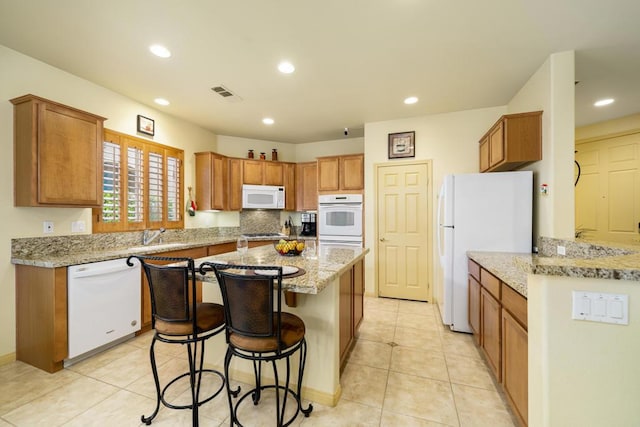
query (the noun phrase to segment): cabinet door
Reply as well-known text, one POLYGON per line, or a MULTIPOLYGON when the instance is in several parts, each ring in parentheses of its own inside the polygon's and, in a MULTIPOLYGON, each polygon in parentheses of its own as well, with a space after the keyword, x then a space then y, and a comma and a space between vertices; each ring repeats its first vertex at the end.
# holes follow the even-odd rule
POLYGON ((318 191, 317 180, 317 162, 310 162, 306 163, 300 163, 296 165, 296 206, 298 211, 316 210, 317 208, 318 191))
POLYGON ((353 327, 354 336, 358 328, 363 317, 364 287, 364 272, 363 261, 360 261, 353 265, 353 327))
POLYGON ((468 314, 470 327, 471 327, 476 344, 480 345, 481 321, 480 317, 481 307, 480 297, 481 289, 480 283, 470 274, 468 278, 469 284, 468 292, 469 294, 468 301, 469 299, 468 314))
POLYGON ((195 199, 200 209, 205 210, 221 210, 225 208, 225 204, 227 188, 227 161, 225 157, 211 152, 195 153, 196 165, 195 163, 196 175, 196 186, 195 199))
POLYGON ((264 167, 265 161, 255 160, 243 160, 243 175, 242 184, 263 185, 264 175, 264 167))
POLYGON ((327 191, 336 191, 340 189, 339 170, 339 165, 340 161, 339 157, 328 157, 324 158, 318 158, 317 162, 318 174, 318 192, 327 191))
POLYGON ((235 211, 241 210, 242 206, 242 178, 243 162, 241 159, 233 158, 228 158, 228 184, 227 207, 228 210, 235 211))
POLYGON ((364 155, 355 155, 353 156, 344 156, 340 157, 339 174, 340 172, 340 190, 360 190, 364 189, 364 155))
POLYGON ((518 417, 523 425, 527 425, 528 415, 528 333, 504 308, 502 311, 502 381, 504 389, 518 417))
POLYGON ((264 177, 263 179, 264 185, 276 185, 281 186, 284 184, 283 173, 283 164, 278 162, 265 162, 263 168, 264 166, 264 177))
POLYGON ((500 163, 504 160, 505 156, 504 135, 503 131, 504 125, 502 121, 490 131, 489 136, 489 150, 490 168, 500 163))
POLYGON ((285 211, 296 211, 296 165, 292 163, 282 163, 283 173, 283 183, 285 190, 285 211))
POLYGON ((490 368, 499 382, 501 381, 501 336, 500 332, 501 318, 501 308, 500 304, 486 289, 481 288, 481 324, 482 336, 481 345, 490 368))
POLYGON ((31 95, 10 100, 14 105, 14 200, 16 206, 47 206, 98 207, 102 206, 102 195, 103 122, 104 118, 31 95))
POLYGON ((213 245, 207 247, 207 256, 211 256, 226 253, 232 252, 236 251, 236 242, 227 242, 229 243, 224 243, 213 245))
POLYGON ((340 289, 339 294, 339 338, 340 360, 342 364, 346 356, 353 337, 353 307, 352 296, 353 288, 352 271, 350 270, 341 275, 339 282, 340 289))
POLYGON ((480 141, 479 152, 479 169, 481 173, 489 169, 490 165, 489 152, 489 138, 487 135, 484 139, 480 141))
POLYGON ((102 125, 93 118, 88 119, 75 114, 71 114, 64 109, 47 104, 41 104, 40 113, 38 147, 39 188, 38 197, 40 203, 53 204, 64 204, 88 206, 100 205, 102 200, 101 181, 98 174, 102 171, 102 125), (61 181, 66 184, 60 186, 61 181))

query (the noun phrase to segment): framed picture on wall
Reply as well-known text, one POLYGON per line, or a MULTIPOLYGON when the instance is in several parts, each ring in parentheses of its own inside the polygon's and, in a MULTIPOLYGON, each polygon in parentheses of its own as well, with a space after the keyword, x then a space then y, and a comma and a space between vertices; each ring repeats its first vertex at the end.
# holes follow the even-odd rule
POLYGON ((408 158, 415 157, 415 131, 410 132, 394 133, 388 135, 388 159, 401 158, 408 158))
POLYGON ((155 129, 155 125, 154 120, 137 114, 137 131, 154 137, 155 129))

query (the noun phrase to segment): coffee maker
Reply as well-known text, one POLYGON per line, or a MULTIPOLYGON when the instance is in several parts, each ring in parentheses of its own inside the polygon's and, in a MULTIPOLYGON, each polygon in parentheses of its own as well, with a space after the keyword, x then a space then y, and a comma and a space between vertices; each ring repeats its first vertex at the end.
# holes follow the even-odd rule
POLYGON ((302 229, 300 233, 301 236, 316 236, 316 213, 301 213, 301 219, 302 229))

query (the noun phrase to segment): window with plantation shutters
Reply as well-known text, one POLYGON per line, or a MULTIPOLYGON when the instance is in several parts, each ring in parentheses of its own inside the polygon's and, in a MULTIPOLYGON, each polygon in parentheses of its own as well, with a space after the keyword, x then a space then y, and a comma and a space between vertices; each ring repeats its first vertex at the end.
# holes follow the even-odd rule
POLYGON ((180 197, 181 179, 181 162, 179 158, 167 154, 167 172, 166 176, 167 192, 167 220, 173 222, 181 220, 181 209, 182 205, 180 197))
POLYGON ((105 141, 103 145, 103 194, 102 221, 108 223, 118 223, 121 219, 121 145, 107 141, 105 141))
POLYGON ((144 152, 141 148, 135 147, 127 147, 127 222, 130 224, 144 224, 144 152))
POLYGON ((129 231, 160 227, 171 228, 181 228, 185 225, 182 212, 183 202, 183 151, 109 130, 105 130, 105 138, 103 146, 103 191, 104 203, 102 207, 93 210, 93 232, 129 231))
POLYGON ((148 210, 150 222, 161 222, 163 218, 163 209, 164 205, 163 194, 164 183, 163 162, 163 155, 158 153, 150 152, 148 156, 148 200, 149 208, 148 210))

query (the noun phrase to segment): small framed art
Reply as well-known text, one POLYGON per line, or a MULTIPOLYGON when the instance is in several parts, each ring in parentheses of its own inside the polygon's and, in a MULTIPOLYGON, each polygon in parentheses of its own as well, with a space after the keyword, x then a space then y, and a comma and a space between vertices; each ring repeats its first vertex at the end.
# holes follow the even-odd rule
POLYGON ((410 132, 394 133, 388 135, 388 159, 415 157, 415 131, 410 132))
POLYGON ((154 137, 155 129, 155 125, 154 120, 140 115, 137 115, 137 131, 154 137))

